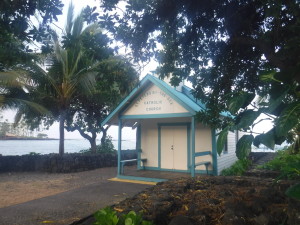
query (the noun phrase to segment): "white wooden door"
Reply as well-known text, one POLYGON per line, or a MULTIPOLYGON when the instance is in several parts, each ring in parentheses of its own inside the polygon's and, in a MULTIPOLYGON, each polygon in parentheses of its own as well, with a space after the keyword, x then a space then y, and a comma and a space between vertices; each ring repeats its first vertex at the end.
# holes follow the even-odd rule
POLYGON ((187 127, 185 126, 162 126, 161 129, 161 169, 183 170, 187 170, 187 127))

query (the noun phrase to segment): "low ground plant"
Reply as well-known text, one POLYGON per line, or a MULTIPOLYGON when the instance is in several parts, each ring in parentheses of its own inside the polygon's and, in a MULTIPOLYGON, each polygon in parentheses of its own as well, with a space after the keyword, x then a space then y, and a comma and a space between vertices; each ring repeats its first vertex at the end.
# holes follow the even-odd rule
POLYGON ((232 166, 228 168, 223 170, 221 173, 222 176, 240 176, 244 174, 247 170, 251 164, 251 160, 247 159, 242 159, 237 161, 236 161, 232 166))
POLYGON ((292 154, 287 150, 281 150, 277 152, 277 156, 272 160, 268 162, 261 166, 259 167, 261 168, 270 170, 279 171, 280 173, 279 179, 300 179, 300 154, 292 154))
MULTIPOLYGON (((284 150, 281 150, 277 152, 277 156, 272 160, 266 163, 262 166, 260 168, 277 171, 280 172, 279 178, 278 176, 276 180, 285 179, 291 179, 300 181, 300 153, 294 154, 290 151, 288 149, 284 150)), ((290 197, 295 199, 300 200, 300 182, 299 182, 287 189, 286 194, 290 197)))
POLYGON ((107 207, 98 211, 94 214, 94 217, 96 221, 93 225, 153 225, 153 223, 149 221, 143 220, 142 215, 138 214, 133 211, 131 211, 127 214, 122 215, 118 217, 116 211, 110 208, 111 207, 107 207))

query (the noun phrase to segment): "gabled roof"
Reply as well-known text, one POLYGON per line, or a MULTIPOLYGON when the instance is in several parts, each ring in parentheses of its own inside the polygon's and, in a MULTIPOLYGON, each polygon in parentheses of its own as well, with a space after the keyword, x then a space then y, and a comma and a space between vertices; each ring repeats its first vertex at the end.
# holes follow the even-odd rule
POLYGON ((177 102, 193 115, 194 115, 199 111, 205 110, 205 105, 198 100, 195 99, 191 93, 191 89, 186 86, 183 86, 183 92, 180 92, 163 81, 158 78, 151 75, 146 75, 139 83, 131 92, 127 97, 123 99, 119 105, 113 110, 101 124, 103 126, 108 123, 113 119, 117 119, 120 113, 124 111, 132 102, 135 97, 139 95, 147 87, 152 84, 156 85, 177 102))

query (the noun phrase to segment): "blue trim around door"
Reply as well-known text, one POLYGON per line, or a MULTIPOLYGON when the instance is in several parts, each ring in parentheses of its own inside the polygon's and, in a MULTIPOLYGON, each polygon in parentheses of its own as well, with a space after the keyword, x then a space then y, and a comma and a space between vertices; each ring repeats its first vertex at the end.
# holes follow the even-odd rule
MULTIPOLYGON (((148 170, 155 171, 170 172, 186 173, 188 174, 189 173, 190 175, 190 170, 177 170, 167 169, 163 169, 155 167, 146 167, 143 169, 148 170)), ((195 170, 195 174, 205 174, 206 176, 207 172, 206 170, 205 170, 195 170)), ((208 174, 211 175, 213 174, 213 171, 212 170, 208 170, 208 174)))
POLYGON ((138 170, 142 169, 140 162, 141 164, 140 158, 141 160, 141 155, 142 151, 141 146, 141 125, 139 124, 136 129, 136 146, 138 161, 137 166, 138 170))
POLYGON ((213 168, 213 175, 217 176, 218 174, 217 154, 216 141, 216 133, 215 129, 211 129, 212 146, 212 152, 213 168))
POLYGON ((161 169, 161 126, 158 125, 158 169, 161 169))
POLYGON ((191 126, 191 131, 192 135, 191 140, 191 153, 192 157, 191 168, 190 166, 191 170, 191 176, 194 177, 195 175, 195 156, 194 158, 195 152, 195 119, 196 118, 192 117, 191 126))
POLYGON ((122 121, 123 120, 119 119, 118 134, 118 169, 117 174, 120 175, 121 173, 121 166, 120 162, 121 160, 121 156, 122 140, 122 121))

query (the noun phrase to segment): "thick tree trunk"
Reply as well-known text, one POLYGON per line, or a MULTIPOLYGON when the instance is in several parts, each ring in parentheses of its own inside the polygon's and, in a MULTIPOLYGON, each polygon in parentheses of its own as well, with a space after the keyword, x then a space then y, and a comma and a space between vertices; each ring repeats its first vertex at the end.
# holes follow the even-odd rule
POLYGON ((101 130, 102 134, 101 141, 101 145, 104 145, 105 143, 105 141, 107 137, 107 130, 108 130, 110 126, 105 127, 107 128, 103 128, 102 126, 101 130))
POLYGON ((96 139, 97 135, 96 131, 91 131, 92 135, 91 136, 85 133, 84 130, 83 130, 77 125, 72 128, 69 128, 70 132, 71 131, 77 130, 83 138, 87 139, 90 143, 91 147, 91 151, 92 153, 96 153, 97 148, 96 145, 96 139))
POLYGON ((105 143, 105 142, 107 136, 107 132, 106 131, 102 131, 101 144, 102 145, 106 144, 105 143))
POLYGON ((95 154, 97 149, 96 144, 96 134, 94 138, 94 134, 93 137, 90 139, 89 140, 91 147, 91 151, 94 155, 95 154))
POLYGON ((66 114, 65 116, 65 111, 64 111, 62 112, 61 113, 59 123, 59 154, 62 156, 64 153, 64 126, 65 118, 66 114))

